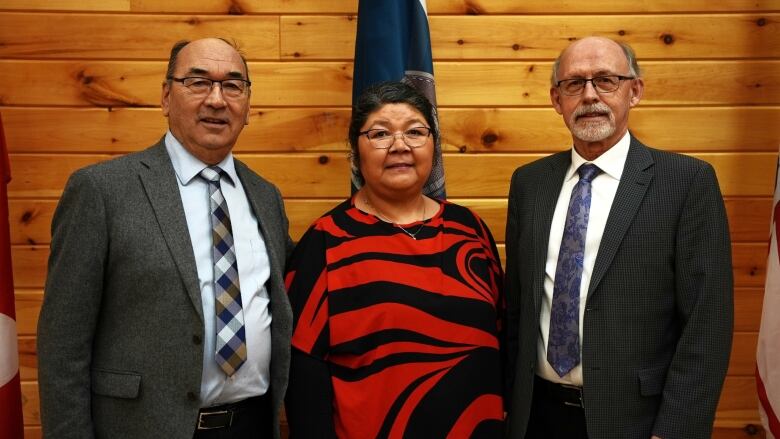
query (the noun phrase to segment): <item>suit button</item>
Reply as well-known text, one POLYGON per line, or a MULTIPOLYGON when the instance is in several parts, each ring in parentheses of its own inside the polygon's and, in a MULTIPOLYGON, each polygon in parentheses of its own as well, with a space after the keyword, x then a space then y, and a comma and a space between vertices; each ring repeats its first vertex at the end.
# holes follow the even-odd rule
POLYGON ((187 399, 191 401, 196 401, 198 397, 197 396, 195 393, 196 392, 187 392, 187 399))
POLYGON ((192 340, 195 345, 200 345, 202 342, 202 340, 200 336, 198 335, 193 335, 192 340))

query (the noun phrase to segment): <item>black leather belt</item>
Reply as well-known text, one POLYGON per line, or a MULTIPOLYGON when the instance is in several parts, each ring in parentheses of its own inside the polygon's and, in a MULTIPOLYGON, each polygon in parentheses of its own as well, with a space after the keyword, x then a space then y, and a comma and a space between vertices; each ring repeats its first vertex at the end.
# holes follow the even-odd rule
POLYGON ((257 410, 264 410, 267 402, 267 394, 259 396, 252 397, 238 402, 205 408, 200 409, 198 416, 197 427, 198 430, 206 430, 230 427, 240 416, 261 416, 257 410), (245 413, 252 409, 255 413, 245 413))
POLYGON ((559 402, 565 405, 575 407, 584 408, 584 402, 582 394, 582 388, 577 386, 556 383, 545 380, 537 375, 534 382, 535 390, 544 393, 546 397, 559 402))

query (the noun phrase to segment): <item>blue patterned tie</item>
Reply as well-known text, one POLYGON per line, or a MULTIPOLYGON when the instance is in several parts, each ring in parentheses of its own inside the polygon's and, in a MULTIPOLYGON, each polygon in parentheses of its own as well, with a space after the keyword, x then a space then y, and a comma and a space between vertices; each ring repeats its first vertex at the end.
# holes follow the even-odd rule
POLYGON ((231 225, 227 204, 223 196, 220 185, 220 178, 222 174, 229 178, 220 167, 213 166, 203 169, 200 174, 208 183, 210 196, 213 254, 216 322, 216 361, 228 376, 233 375, 246 360, 247 354, 244 321, 238 271, 231 225))
POLYGON ((563 377, 579 363, 580 354, 579 333, 579 313, 580 287, 583 267, 585 240, 589 218, 591 199, 591 181, 602 171, 594 164, 583 164, 578 170, 580 178, 572 191, 556 267, 547 352, 547 360, 559 376, 563 377))

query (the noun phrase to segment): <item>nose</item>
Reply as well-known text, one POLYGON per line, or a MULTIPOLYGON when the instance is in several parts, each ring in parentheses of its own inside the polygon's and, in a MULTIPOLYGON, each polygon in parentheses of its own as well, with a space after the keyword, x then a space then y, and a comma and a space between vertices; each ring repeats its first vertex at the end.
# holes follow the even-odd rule
POLYGON ((205 100, 205 104, 216 108, 220 108, 226 106, 226 102, 222 93, 222 88, 221 83, 214 82, 205 100))
POLYGON ((412 150, 406 143, 403 137, 403 132, 392 133, 393 138, 393 142, 390 147, 388 151, 407 150, 412 150))
POLYGON ((592 81, 587 81, 584 86, 582 93, 582 100, 588 102, 596 102, 600 100, 599 94, 595 88, 595 86, 592 81))

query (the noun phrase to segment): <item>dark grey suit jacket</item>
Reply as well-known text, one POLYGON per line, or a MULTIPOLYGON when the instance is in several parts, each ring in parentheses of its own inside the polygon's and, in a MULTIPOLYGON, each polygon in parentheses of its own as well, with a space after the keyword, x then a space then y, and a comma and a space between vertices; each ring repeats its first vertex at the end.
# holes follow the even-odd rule
MULTIPOLYGON (((582 360, 584 382, 583 395, 589 438, 649 439, 653 433, 666 439, 709 438, 730 354, 733 319, 733 286, 730 241, 724 205, 713 168, 704 161, 649 148, 632 138, 629 153, 598 252, 585 306, 582 360)), ((508 305, 508 437, 523 439, 528 421, 536 366, 539 318, 551 221, 566 170, 570 164, 571 152, 566 150, 517 169, 512 178, 508 204, 506 289, 508 305)))
MULTIPOLYGON (((174 170, 162 140, 147 150, 81 169, 70 177, 53 219, 51 249, 45 293, 38 329, 38 351, 42 427, 46 438, 192 438, 198 414, 203 355, 204 323, 194 256, 174 170)), ((235 166, 256 217, 269 254, 271 276, 268 284, 272 321, 271 393, 276 437, 279 437, 278 418, 287 384, 292 316, 283 281, 284 264, 292 245, 288 235, 288 225, 279 191, 236 159, 235 166)))

